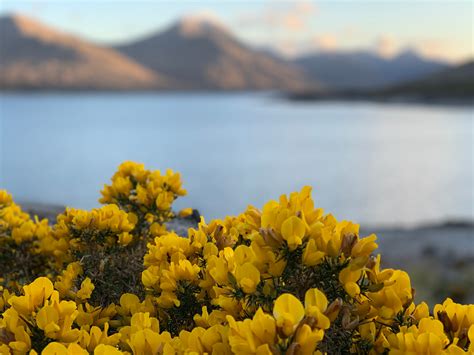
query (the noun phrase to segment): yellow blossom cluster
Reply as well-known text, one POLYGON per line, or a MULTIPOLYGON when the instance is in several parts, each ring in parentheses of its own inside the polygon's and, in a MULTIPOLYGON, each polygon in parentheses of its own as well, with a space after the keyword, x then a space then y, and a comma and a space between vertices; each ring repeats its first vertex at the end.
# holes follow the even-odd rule
POLYGON ((50 227, 47 220, 31 219, 29 215, 22 211, 21 207, 14 203, 10 194, 4 190, 0 190, 0 270, 4 271, 0 275, 0 285, 14 287, 34 280, 34 275, 47 274, 49 267, 48 262, 45 258, 41 250, 41 243, 50 233, 50 227))
POLYGON ((134 227, 133 219, 125 212, 119 209, 117 205, 107 205, 100 208, 87 211, 67 208, 65 212, 59 215, 53 231, 54 237, 58 240, 65 240, 68 244, 68 250, 86 250, 92 248, 109 248, 117 245, 126 246, 132 241, 133 237, 130 232, 134 227))
POLYGON ((11 237, 11 240, 17 244, 21 244, 23 242, 31 240, 34 234, 34 224, 29 215, 21 210, 20 206, 16 205, 13 201, 11 196, 4 190, 0 190, 0 234, 4 239, 2 237, 2 243, 6 243, 7 241, 6 237, 11 237))
MULTIPOLYGON (((143 165, 128 162, 121 165, 110 186, 104 188, 102 201, 107 205, 91 211, 68 209, 57 218, 56 224, 39 233, 34 229, 35 250, 57 268, 56 272, 36 270, 36 279, 24 282, 21 291, 7 284, 0 292, 0 354, 269 354, 474 354, 474 305, 463 305, 448 299, 430 309, 425 302, 415 303, 409 275, 402 270, 382 269, 375 236, 360 237, 358 224, 342 221, 314 206, 310 187, 268 203, 261 209, 250 206, 240 215, 206 223, 204 219, 184 237, 166 231, 162 223, 173 216, 171 204, 177 196, 184 194, 178 174, 150 172, 143 165), (134 269, 134 260, 140 267, 134 269)), ((12 230, 32 221, 16 206, 13 211, 0 215, 0 237, 15 241, 10 247, 15 249, 16 241, 30 238, 14 236, 12 230)), ((0 192, 0 212, 15 204, 8 194, 0 192)))
POLYGON ((146 234, 149 232, 153 235, 158 235, 164 232, 163 224, 167 221, 174 217, 171 207, 175 199, 186 194, 186 190, 182 188, 182 184, 180 174, 168 169, 164 175, 158 170, 152 171, 145 169, 144 165, 128 161, 121 164, 112 178, 112 185, 104 185, 100 202, 104 204, 115 204, 125 211, 133 213, 133 217, 140 235, 146 234))

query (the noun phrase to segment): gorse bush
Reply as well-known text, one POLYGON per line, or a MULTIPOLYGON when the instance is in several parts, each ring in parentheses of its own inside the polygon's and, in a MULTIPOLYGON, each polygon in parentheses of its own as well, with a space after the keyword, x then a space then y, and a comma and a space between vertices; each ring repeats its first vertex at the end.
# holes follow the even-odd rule
MULTIPOLYGON (((401 270, 381 269, 381 256, 376 254, 376 236, 360 237, 358 224, 338 220, 314 206, 310 187, 266 204, 262 210, 250 206, 240 215, 206 223, 204 219, 184 237, 166 229, 166 223, 176 217, 172 210, 172 201, 185 194, 179 174, 145 170, 143 165, 125 162, 102 192, 103 207, 87 211, 68 209, 58 216, 54 226, 44 220, 32 219, 17 206, 6 191, 0 191, 0 261, 1 283, 0 354, 205 354, 263 354, 455 354, 474 353, 474 305, 460 305, 449 299, 430 310, 426 303, 416 303, 408 274, 401 270)), ((180 212, 181 217, 190 214, 190 208, 180 212)))
POLYGON ((48 275, 51 270, 49 263, 49 254, 47 250, 40 250, 41 243, 46 240, 51 231, 47 220, 39 221, 36 217, 33 221, 28 214, 22 211, 20 207, 14 203, 10 195, 4 190, 0 190, 0 281, 4 284, 8 284, 11 289, 17 290, 20 286, 28 283, 34 280, 37 275, 48 275))

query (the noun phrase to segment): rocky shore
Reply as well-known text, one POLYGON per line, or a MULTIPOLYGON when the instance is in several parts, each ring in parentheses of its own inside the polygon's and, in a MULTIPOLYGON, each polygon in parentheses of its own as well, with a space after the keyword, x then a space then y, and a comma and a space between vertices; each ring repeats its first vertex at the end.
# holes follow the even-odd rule
MULTIPOLYGON (((405 270, 410 274, 417 296, 417 300, 425 300, 431 305, 441 301, 447 297, 452 297, 455 301, 465 303, 474 303, 474 222, 464 222, 460 221, 429 225, 412 228, 403 228, 363 227, 360 235, 365 236, 373 233, 377 234, 379 247, 378 252, 382 254, 383 267, 398 268, 405 270)), ((51 222, 55 221, 56 215, 64 211, 64 206, 51 205, 34 203, 21 204, 24 210, 41 218, 48 218, 51 222)), ((187 230, 197 226, 200 216, 198 210, 193 210, 193 214, 185 218, 177 218, 167 223, 167 228, 182 236, 187 236, 187 230)))
POLYGON ((431 305, 441 301, 448 296, 458 302, 474 303, 474 222, 447 222, 436 225, 429 225, 408 229, 402 229, 366 228, 360 232, 362 236, 372 233, 377 234, 380 254, 381 253, 384 267, 400 268, 407 271, 410 275, 417 294, 417 300, 427 300, 431 305))

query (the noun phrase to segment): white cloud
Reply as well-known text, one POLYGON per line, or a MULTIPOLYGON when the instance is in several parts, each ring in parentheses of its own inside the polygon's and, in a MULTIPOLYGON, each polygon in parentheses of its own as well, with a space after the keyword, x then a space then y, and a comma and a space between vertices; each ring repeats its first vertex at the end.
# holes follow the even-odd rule
POLYGON ((310 47, 314 47, 322 51, 333 51, 337 49, 339 42, 335 34, 326 33, 324 34, 318 35, 313 37, 312 42, 313 45, 310 47))
MULTIPOLYGON (((413 50, 420 55, 426 58, 451 61, 459 61, 460 55, 456 50, 457 46, 454 43, 439 39, 431 39, 427 38, 421 39, 414 39, 402 41, 391 35, 380 35, 375 41, 372 47, 375 52, 384 57, 390 58, 395 56, 404 50, 408 49, 413 50)), ((471 52, 471 58, 474 53, 471 52)))
POLYGON ((463 55, 459 51, 460 46, 456 46, 456 43, 444 41, 437 39, 421 39, 419 40, 415 40, 412 45, 422 56, 430 58, 447 60, 449 61, 456 62, 462 60, 468 59, 468 57, 472 58, 474 55, 474 50, 471 46, 470 54, 467 54, 463 59, 463 55))
POLYGON ((320 52, 328 52, 337 51, 339 43, 338 38, 336 35, 329 33, 324 33, 326 34, 316 35, 309 39, 297 40, 293 38, 287 38, 275 41, 271 46, 284 56, 289 58, 297 56, 305 53, 309 53, 317 51, 320 52))
POLYGON ((374 51, 378 54, 383 57, 388 58, 395 56, 400 50, 400 47, 396 39, 391 35, 380 35, 376 40, 373 47, 374 47, 374 51))
POLYGON ((318 8, 314 3, 307 1, 297 1, 295 2, 283 3, 268 5, 259 11, 255 12, 249 12, 242 14, 237 18, 237 22, 240 26, 248 28, 259 28, 284 31, 287 33, 298 33, 306 31, 309 29, 311 21, 318 12, 318 8))

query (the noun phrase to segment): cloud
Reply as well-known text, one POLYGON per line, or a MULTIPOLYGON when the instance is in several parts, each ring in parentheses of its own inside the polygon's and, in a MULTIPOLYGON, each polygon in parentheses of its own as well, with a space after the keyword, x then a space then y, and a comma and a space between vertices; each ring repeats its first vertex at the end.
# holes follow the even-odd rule
POLYGON ((327 33, 325 34, 318 35, 313 37, 312 42, 312 46, 309 47, 315 47, 315 49, 318 49, 322 51, 333 51, 338 48, 338 44, 339 42, 337 38, 334 34, 327 33))
POLYGON ((374 46, 374 51, 378 54, 383 57, 388 58, 395 56, 400 50, 399 44, 398 43, 394 37, 390 35, 381 35, 376 39, 373 48, 374 46))
POLYGON ((455 61, 465 57, 474 57, 473 49, 469 54, 465 44, 426 38, 411 38, 404 36, 398 37, 396 33, 373 32, 368 34, 363 24, 356 24, 346 23, 340 28, 333 29, 329 32, 319 32, 314 19, 319 16, 319 8, 311 1, 299 1, 285 2, 273 1, 255 10, 235 14, 232 28, 237 32, 241 32, 255 43, 263 47, 270 47, 275 49, 285 56, 291 57, 315 51, 324 52, 343 50, 347 51, 354 50, 367 50, 386 58, 393 58, 402 51, 408 49, 414 50, 421 55, 430 58, 455 61))
POLYGON ((336 52, 340 50, 369 50, 387 59, 395 57, 405 50, 412 50, 426 58, 447 61, 454 63, 474 57, 473 51, 469 54, 464 54, 456 51, 457 45, 453 43, 436 39, 422 39, 402 40, 387 34, 378 36, 366 46, 350 47, 345 46, 347 38, 342 30, 338 32, 318 34, 308 38, 299 38, 291 36, 286 36, 282 38, 274 38, 270 46, 276 50, 285 57, 290 58, 300 55, 315 52, 336 52))
POLYGON ((222 21, 218 15, 214 11, 207 9, 202 9, 202 10, 195 12, 183 15, 180 20, 181 27, 186 33, 191 34, 201 30, 203 27, 203 25, 209 24, 215 27, 221 28, 222 30, 227 31, 227 27, 222 21))
POLYGON ((356 38, 361 34, 361 28, 355 25, 347 25, 341 29, 340 34, 345 40, 348 40, 356 38))
MULTIPOLYGON (((380 35, 374 42, 371 49, 378 54, 386 58, 391 58, 406 50, 412 50, 426 58, 441 60, 445 60, 454 62, 458 61, 462 55, 458 50, 460 46, 453 42, 439 39, 427 38, 416 38, 408 39, 403 41, 391 35, 380 35)), ((474 54, 471 49, 471 56, 474 54)))
POLYGON ((314 36, 308 39, 297 40, 289 37, 277 40, 272 43, 272 47, 285 57, 290 58, 307 53, 318 52, 329 52, 336 51, 339 46, 338 36, 330 33, 326 33, 320 35, 314 36))
MULTIPOLYGON (((443 41, 438 39, 420 39, 422 40, 417 40, 412 43, 412 47, 416 49, 418 53, 427 58, 440 59, 451 61, 458 61, 462 55, 456 49, 460 47, 455 45, 455 43, 443 41)), ((471 47, 470 56, 472 57, 474 54, 471 47)), ((465 55, 469 57, 469 54, 465 55)))
POLYGON ((208 22, 222 24, 222 20, 221 19, 217 14, 216 12, 211 9, 202 9, 200 10, 185 14, 181 17, 181 21, 200 22, 208 22))
POLYGON ((307 1, 295 1, 288 3, 267 5, 261 10, 254 12, 249 12, 239 15, 237 19, 237 22, 240 26, 248 28, 259 28, 284 31, 287 33, 297 33, 306 31, 309 29, 311 21, 318 12, 318 8, 314 3, 307 1))

